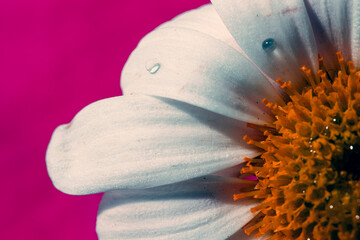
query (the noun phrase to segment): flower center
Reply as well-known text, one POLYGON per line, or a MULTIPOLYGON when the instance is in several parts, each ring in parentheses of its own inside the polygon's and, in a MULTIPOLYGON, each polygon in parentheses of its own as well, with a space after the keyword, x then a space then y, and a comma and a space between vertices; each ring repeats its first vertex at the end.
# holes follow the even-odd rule
POLYGON ((259 205, 250 210, 256 214, 252 220, 244 226, 245 232, 249 235, 253 233, 257 236, 268 234, 270 239, 360 239, 360 71, 356 71, 353 62, 349 61, 346 67, 341 53, 337 53, 340 69, 336 75, 332 77, 319 59, 320 69, 316 75, 312 75, 309 69, 303 68, 308 84, 300 93, 293 88, 290 82, 277 81, 286 92, 291 100, 284 105, 273 104, 264 99, 264 103, 272 112, 276 119, 273 124, 264 126, 248 125, 263 132, 265 137, 264 141, 255 141, 246 136, 244 138, 247 142, 264 150, 261 156, 252 159, 248 158, 243 159, 248 163, 241 171, 241 178, 251 175, 256 176, 255 186, 252 190, 234 195, 234 200, 249 197, 259 200, 259 205))

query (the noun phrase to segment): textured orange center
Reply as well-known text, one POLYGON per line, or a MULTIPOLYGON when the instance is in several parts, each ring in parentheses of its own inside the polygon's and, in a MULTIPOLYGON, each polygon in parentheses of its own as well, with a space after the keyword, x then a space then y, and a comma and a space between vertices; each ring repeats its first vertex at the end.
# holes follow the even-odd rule
POLYGON ((351 60, 346 66, 340 53, 337 53, 340 69, 336 75, 331 77, 319 58, 320 69, 314 77, 309 70, 303 67, 308 85, 299 93, 292 86, 290 82, 277 81, 289 96, 291 100, 282 106, 271 103, 264 99, 266 106, 270 108, 276 119, 272 126, 262 126, 254 127, 263 132, 266 137, 264 141, 255 141, 245 136, 246 141, 264 150, 261 156, 253 159, 245 158, 246 166, 241 171, 242 177, 252 175, 257 176, 256 185, 252 190, 234 195, 234 200, 250 197, 259 200, 259 205, 250 210, 256 215, 244 228, 247 234, 253 234, 257 237, 267 234, 270 239, 360 239, 360 80, 360 72, 355 69, 351 60))

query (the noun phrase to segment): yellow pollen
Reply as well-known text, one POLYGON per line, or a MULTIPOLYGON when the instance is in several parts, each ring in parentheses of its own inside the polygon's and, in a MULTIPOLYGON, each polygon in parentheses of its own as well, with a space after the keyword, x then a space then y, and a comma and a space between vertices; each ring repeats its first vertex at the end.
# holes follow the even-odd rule
POLYGON ((251 175, 256 176, 255 186, 252 190, 248 190, 234 194, 233 199, 250 198, 260 200, 260 204, 250 210, 257 215, 243 227, 246 233, 255 237, 268 236, 270 240, 287 239, 321 240, 330 239, 360 239, 360 71, 355 69, 354 64, 350 60, 346 65, 340 51, 337 55, 340 69, 334 77, 324 68, 323 59, 319 57, 319 70, 315 76, 305 67, 301 67, 308 84, 300 93, 288 82, 277 79, 278 83, 289 96, 291 100, 284 105, 280 105, 263 100, 264 104, 270 109, 276 119, 272 124, 264 126, 249 124, 247 126, 262 132, 266 139, 262 141, 256 141, 247 136, 243 138, 248 142, 264 151, 258 158, 245 158, 246 166, 242 169, 240 178, 251 175))

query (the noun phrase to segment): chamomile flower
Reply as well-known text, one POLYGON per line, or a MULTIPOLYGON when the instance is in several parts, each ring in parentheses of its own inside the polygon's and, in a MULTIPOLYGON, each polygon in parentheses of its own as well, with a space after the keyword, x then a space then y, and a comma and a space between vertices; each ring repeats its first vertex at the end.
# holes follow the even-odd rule
POLYGON ((50 177, 57 188, 69 194, 86 194, 106 192, 100 205, 97 222, 97 232, 100 239, 255 239, 359 239, 360 235, 360 138, 360 62, 359 45, 360 3, 356 1, 316 0, 263 1, 212 0, 213 4, 183 14, 159 27, 145 37, 131 55, 122 73, 121 83, 124 96, 103 100, 90 105, 78 113, 70 124, 58 127, 52 137, 47 154, 47 164, 50 177))

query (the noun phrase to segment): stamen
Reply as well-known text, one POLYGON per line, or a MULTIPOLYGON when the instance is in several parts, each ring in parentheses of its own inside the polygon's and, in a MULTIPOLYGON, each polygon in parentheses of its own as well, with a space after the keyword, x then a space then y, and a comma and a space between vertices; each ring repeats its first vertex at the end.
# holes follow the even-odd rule
POLYGON ((338 52, 336 53, 340 67, 341 72, 344 74, 346 74, 345 64, 344 63, 344 59, 341 53, 342 52, 338 52))
POLYGON ((242 193, 238 194, 235 194, 233 197, 234 200, 237 200, 242 198, 251 197, 257 194, 258 191, 253 191, 251 192, 242 193))
POLYGON ((306 68, 304 65, 302 68, 301 68, 303 72, 304 72, 306 76, 306 80, 310 83, 312 88, 315 89, 317 85, 317 81, 316 83, 311 73, 311 70, 306 68))
POLYGON ((350 92, 351 99, 354 99, 354 94, 357 90, 357 83, 359 79, 360 78, 355 76, 356 70, 352 61, 349 61, 348 65, 349 67, 350 77, 348 79, 349 92, 350 92))
POLYGON ((301 96, 292 86, 291 82, 284 82, 280 79, 277 79, 276 82, 286 91, 289 96, 292 96, 301 97, 301 96))
POLYGON ((267 146, 261 143, 262 142, 255 141, 250 138, 246 135, 244 137, 245 142, 246 140, 248 144, 251 144, 256 146, 265 150, 267 150, 267 146))
POLYGON ((270 125, 271 124, 264 125, 260 125, 251 123, 247 123, 247 127, 255 129, 262 132, 269 131, 273 133, 276 133, 276 126, 272 124, 270 125))

